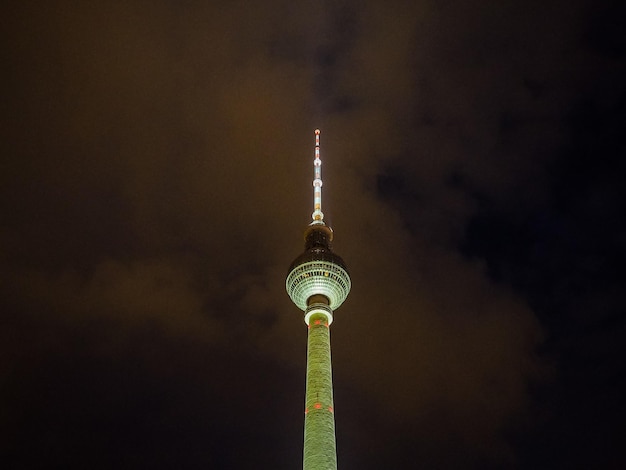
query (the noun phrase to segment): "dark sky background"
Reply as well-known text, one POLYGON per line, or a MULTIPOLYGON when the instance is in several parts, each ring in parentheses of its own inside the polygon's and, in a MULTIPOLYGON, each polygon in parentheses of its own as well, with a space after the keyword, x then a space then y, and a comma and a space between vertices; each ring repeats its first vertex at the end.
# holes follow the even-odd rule
POLYGON ((624 291, 626 252, 626 6, 620 1, 222 1, 18 1, 2 2, 0 217, 0 467, 10 469, 291 469, 301 467, 306 340, 302 315, 284 292, 287 266, 303 249, 302 234, 312 211, 313 129, 321 127, 324 168, 324 211, 336 234, 334 247, 350 267, 354 290, 334 318, 332 341, 339 468, 344 469, 626 469, 626 295, 624 291))

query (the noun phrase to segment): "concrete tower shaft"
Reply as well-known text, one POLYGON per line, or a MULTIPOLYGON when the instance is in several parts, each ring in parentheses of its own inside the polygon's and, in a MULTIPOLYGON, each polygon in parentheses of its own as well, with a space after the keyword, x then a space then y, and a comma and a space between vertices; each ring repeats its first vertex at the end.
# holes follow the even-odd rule
POLYGON ((332 369, 330 345, 330 324, 327 313, 320 304, 311 305, 308 332, 307 365, 303 464, 303 470, 333 470, 337 469, 336 452, 334 410, 332 379, 332 369))

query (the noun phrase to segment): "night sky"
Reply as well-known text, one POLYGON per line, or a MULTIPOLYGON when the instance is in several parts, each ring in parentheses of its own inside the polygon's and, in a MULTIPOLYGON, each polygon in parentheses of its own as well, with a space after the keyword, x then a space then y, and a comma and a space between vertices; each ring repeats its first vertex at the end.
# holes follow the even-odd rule
POLYGON ((8 469, 295 469, 301 467, 307 329, 302 314, 289 299, 283 286, 290 262, 303 251, 302 232, 311 219, 314 128, 321 128, 325 219, 335 230, 334 248, 349 266, 354 289, 335 317, 332 334, 338 460, 340 469, 625 469, 626 461, 626 3, 619 1, 366 1, 207 1, 192 0, 22 1, 2 2, 1 16, 0 199, 0 467, 8 469))

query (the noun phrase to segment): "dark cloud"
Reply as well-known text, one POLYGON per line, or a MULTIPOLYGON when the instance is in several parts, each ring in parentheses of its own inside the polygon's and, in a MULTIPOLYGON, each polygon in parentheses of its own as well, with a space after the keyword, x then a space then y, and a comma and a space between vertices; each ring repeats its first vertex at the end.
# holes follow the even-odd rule
POLYGON ((475 2, 223 2, 56 2, 19 2, 5 8, 2 140, 0 270, 3 388, 3 450, 13 468, 65 467, 198 468, 292 467, 300 462, 306 328, 284 291, 285 269, 299 252, 310 209, 312 129, 322 127, 325 214, 336 233, 335 248, 349 264, 354 286, 347 303, 337 312, 332 337, 340 465, 362 468, 553 468, 579 461, 618 468, 623 459, 613 432, 624 412, 607 419, 625 386, 619 379, 623 304, 619 271, 625 239, 621 220, 625 66, 618 6, 594 6, 589 2, 504 2, 488 6, 475 2))

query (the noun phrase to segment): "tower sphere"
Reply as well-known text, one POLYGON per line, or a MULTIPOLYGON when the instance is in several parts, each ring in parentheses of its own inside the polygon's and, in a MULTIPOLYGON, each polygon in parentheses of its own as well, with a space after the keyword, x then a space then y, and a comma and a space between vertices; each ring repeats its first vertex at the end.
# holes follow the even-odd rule
POLYGON ((305 251, 292 262, 286 281, 286 289, 291 299, 301 310, 305 311, 312 297, 318 295, 324 296, 328 301, 328 306, 333 310, 339 307, 347 297, 351 287, 351 283, 347 268, 341 257, 331 251, 330 244, 332 237, 332 230, 327 225, 314 223, 309 226, 305 233, 305 251))

